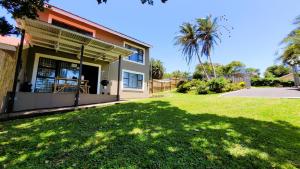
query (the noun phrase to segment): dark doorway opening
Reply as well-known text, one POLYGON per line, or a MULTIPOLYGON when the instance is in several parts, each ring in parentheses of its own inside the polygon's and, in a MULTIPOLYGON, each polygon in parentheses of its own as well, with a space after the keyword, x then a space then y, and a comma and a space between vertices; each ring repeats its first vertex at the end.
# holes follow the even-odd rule
POLYGON ((82 74, 84 77, 84 79, 89 81, 88 85, 90 86, 90 91, 89 89, 90 94, 97 94, 98 78, 99 69, 100 68, 91 66, 85 65, 83 65, 82 68, 82 74))

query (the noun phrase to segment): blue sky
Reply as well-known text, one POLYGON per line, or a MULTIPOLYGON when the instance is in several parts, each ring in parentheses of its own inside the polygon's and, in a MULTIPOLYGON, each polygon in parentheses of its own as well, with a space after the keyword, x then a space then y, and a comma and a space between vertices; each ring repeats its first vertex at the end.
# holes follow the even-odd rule
MULTIPOLYGON (((178 31, 179 26, 184 22, 193 21, 197 18, 201 18, 211 14, 214 16, 226 15, 229 20, 228 24, 235 28, 231 34, 231 38, 224 37, 222 43, 216 47, 212 55, 214 62, 226 64, 234 60, 239 60, 245 63, 249 67, 254 67, 258 68, 263 72, 267 66, 274 64, 276 58, 275 54, 279 48, 279 42, 295 27, 292 23, 294 18, 300 14, 299 8, 300 4, 300 0, 201 0, 169 0, 166 4, 162 4, 157 0, 154 6, 142 5, 139 0, 111 0, 105 5, 97 5, 96 0, 77 1, 71 0, 50 0, 50 3, 54 5, 91 20, 146 42, 152 44, 151 57, 159 59, 163 61, 168 72, 176 70, 193 71, 196 63, 196 59, 192 64, 187 65, 177 46, 174 46, 174 37, 178 31)), ((0 14, 4 14, 3 9, 0 14)))

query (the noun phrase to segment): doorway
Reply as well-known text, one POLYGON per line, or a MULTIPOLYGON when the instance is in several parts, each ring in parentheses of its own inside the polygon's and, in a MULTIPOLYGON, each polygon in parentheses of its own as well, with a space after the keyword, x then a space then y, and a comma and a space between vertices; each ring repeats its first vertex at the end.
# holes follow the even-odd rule
POLYGON ((89 82, 88 84, 90 87, 89 93, 92 94, 97 94, 98 84, 98 80, 99 68, 97 67, 86 65, 82 65, 82 75, 84 76, 84 80, 88 80, 89 82))

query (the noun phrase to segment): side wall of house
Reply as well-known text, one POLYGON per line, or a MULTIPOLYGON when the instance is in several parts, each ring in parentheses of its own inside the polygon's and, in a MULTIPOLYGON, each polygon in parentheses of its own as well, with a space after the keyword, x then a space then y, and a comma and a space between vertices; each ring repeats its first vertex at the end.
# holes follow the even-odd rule
MULTIPOLYGON (((145 65, 143 65, 127 61, 124 59, 122 59, 121 66, 120 85, 120 96, 122 99, 141 98, 149 97, 149 50, 146 50, 145 55, 145 65), (129 90, 123 89, 123 71, 130 71, 140 73, 144 75, 143 84, 143 90, 129 90)), ((112 95, 116 95, 117 94, 117 90, 118 70, 118 61, 115 62, 110 64, 109 68, 109 80, 112 82, 109 87, 110 87, 110 91, 112 95)))

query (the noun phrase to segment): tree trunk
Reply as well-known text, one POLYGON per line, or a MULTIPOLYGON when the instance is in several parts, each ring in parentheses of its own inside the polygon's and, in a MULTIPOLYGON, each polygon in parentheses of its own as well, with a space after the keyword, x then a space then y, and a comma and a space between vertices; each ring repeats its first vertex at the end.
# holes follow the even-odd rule
POLYGON ((294 65, 293 67, 293 71, 295 86, 298 87, 299 87, 300 83, 300 80, 298 74, 297 65, 294 65))
POLYGON ((209 79, 210 81, 210 77, 208 75, 204 66, 198 53, 197 54, 197 58, 198 56, 199 63, 203 70, 203 72, 205 75, 208 81, 209 79))
POLYGON ((208 57, 210 61, 210 63, 212 67, 214 75, 214 78, 217 78, 216 70, 214 64, 213 66, 212 60, 209 54, 208 57))

